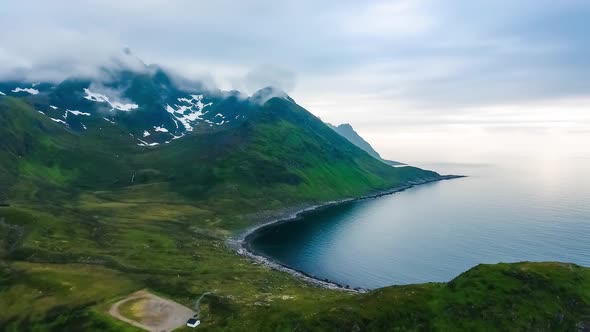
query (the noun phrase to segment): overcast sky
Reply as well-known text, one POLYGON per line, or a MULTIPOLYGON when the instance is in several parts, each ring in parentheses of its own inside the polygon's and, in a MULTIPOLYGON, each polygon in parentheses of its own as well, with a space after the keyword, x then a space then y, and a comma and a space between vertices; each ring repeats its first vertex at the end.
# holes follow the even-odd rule
POLYGON ((586 156, 590 139, 590 0, 531 0, 509 1, 488 0, 336 1, 173 1, 169 0, 117 1, 3 1, 0 8, 0 78, 23 74, 31 79, 58 79, 74 73, 86 72, 126 46, 145 62, 163 65, 191 78, 204 80, 223 89, 238 89, 249 93, 268 84, 285 90, 303 106, 323 119, 336 124, 349 122, 386 157, 414 161, 440 160, 453 161, 477 160, 497 151, 522 150, 561 154, 565 151, 586 156))

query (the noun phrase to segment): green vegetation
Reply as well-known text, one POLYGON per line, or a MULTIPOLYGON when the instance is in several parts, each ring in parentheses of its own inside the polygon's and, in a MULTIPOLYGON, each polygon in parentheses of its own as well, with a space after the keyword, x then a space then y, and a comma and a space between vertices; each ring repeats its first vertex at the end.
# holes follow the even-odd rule
POLYGON ((0 203, 11 204, 0 208, 0 309, 0 331, 138 331, 133 327, 108 316, 108 306, 132 292, 145 288, 191 307, 203 292, 212 292, 202 301, 203 327, 210 331, 407 330, 573 330, 576 324, 590 319, 590 271, 583 267, 554 263, 531 263, 478 266, 449 283, 390 287, 363 294, 319 289, 289 275, 255 264, 226 247, 227 237, 256 222, 261 215, 277 215, 290 207, 371 193, 418 180, 436 179, 438 174, 414 168, 392 168, 370 157, 295 104, 277 98, 256 109, 248 121, 228 131, 198 132, 164 146, 141 148, 123 130, 106 122, 98 129, 76 133, 37 113, 31 106, 9 97, 0 97, 0 203))
POLYGON ((331 309, 320 312, 307 324, 311 327, 322 325, 331 326, 337 330, 352 330, 354 325, 363 330, 403 330, 482 331, 498 330, 503 331, 572 331, 578 323, 590 320, 590 269, 571 264, 555 263, 518 263, 514 264, 480 265, 473 268, 446 284, 428 284, 385 288, 338 303, 337 310, 331 309))
POLYGON ((2 308, 2 321, 1 326, 3 331, 53 330, 84 331, 90 330, 115 331, 137 331, 107 317, 99 309, 99 304, 118 296, 126 295, 137 286, 121 273, 98 266, 84 265, 62 265, 13 262, 9 265, 3 263, 0 267, 0 308, 2 308))

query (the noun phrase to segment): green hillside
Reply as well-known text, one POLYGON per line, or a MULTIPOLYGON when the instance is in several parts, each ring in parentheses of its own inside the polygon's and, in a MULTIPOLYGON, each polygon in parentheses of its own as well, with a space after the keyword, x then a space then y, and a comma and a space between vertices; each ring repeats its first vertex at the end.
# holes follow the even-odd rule
POLYGON ((0 97, 0 119, 3 130, 0 169, 0 178, 6 190, 4 199, 15 203, 33 201, 46 203, 78 197, 85 190, 134 190, 152 194, 163 192, 172 193, 192 202, 213 200, 217 201, 233 200, 232 211, 259 211, 264 202, 264 211, 300 203, 307 203, 354 196, 402 185, 411 180, 436 179, 438 174, 414 168, 392 169, 383 165, 335 133, 307 111, 292 102, 278 98, 272 99, 254 111, 250 119, 235 127, 217 131, 195 133, 170 144, 153 147, 138 147, 131 136, 115 124, 103 122, 94 129, 81 132, 72 131, 40 114, 20 100, 0 97))
POLYGON ((246 121, 218 130, 199 130, 163 146, 141 146, 124 128, 99 118, 86 120, 89 130, 75 131, 49 119, 23 100, 0 96, 0 304, 0 331, 138 331, 133 327, 108 316, 109 305, 138 289, 146 289, 189 306, 203 293, 212 292, 203 301, 201 328, 210 331, 365 331, 416 330, 574 330, 576 326, 588 326, 590 302, 590 277, 588 269, 566 264, 549 263, 478 266, 449 283, 391 287, 360 294, 318 288, 282 272, 271 270, 234 253, 226 244, 229 237, 264 218, 276 216, 294 207, 364 194, 421 181, 438 179, 439 174, 410 167, 392 168, 375 159, 324 125, 321 121, 288 99, 274 98, 259 106, 253 106, 246 121))

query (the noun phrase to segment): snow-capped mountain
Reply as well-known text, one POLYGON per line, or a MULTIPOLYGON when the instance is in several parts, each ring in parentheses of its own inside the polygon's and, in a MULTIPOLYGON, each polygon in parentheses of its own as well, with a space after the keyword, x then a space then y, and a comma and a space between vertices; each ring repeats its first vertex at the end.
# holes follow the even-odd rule
POLYGON ((101 130, 108 126, 118 126, 131 135, 140 146, 151 146, 169 143, 194 131, 216 131, 232 127, 246 120, 253 104, 257 104, 263 99, 268 99, 276 95, 292 100, 283 92, 267 88, 248 98, 236 92, 209 91, 199 86, 192 88, 180 88, 165 71, 158 67, 146 66, 146 70, 140 72, 127 70, 107 71, 102 79, 89 79, 71 78, 57 84, 43 82, 35 83, 11 82, 0 82, 0 96, 8 96, 21 99, 32 105, 37 111, 57 123, 82 134, 89 130, 101 130))

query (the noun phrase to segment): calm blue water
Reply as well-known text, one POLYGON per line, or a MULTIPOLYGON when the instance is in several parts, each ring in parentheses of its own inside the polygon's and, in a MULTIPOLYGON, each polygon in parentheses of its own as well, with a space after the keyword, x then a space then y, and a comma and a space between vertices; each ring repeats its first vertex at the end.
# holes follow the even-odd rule
POLYGON ((265 229, 251 243, 254 250, 287 265, 312 275, 355 287, 373 288, 396 284, 421 283, 431 281, 447 281, 479 263, 530 261, 564 261, 590 266, 590 158, 533 162, 508 162, 504 165, 423 164, 419 166, 445 173, 464 174, 470 177, 423 185, 398 194, 346 204, 310 214, 300 221, 282 224, 265 229))

